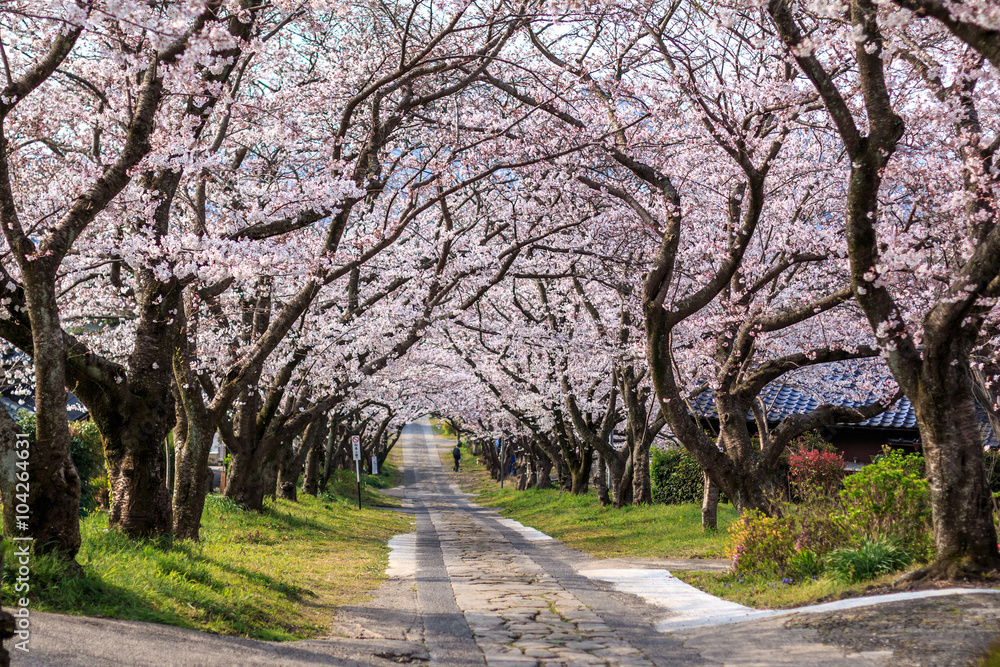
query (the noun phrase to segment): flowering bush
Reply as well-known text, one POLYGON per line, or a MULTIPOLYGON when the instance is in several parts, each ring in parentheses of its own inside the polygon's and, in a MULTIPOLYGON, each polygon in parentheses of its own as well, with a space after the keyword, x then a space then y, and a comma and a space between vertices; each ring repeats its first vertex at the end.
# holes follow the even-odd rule
POLYGON ((918 454, 908 454, 886 447, 876 461, 846 479, 841 494, 846 517, 857 533, 870 538, 884 536, 896 539, 904 550, 918 557, 926 553, 930 546, 929 530, 931 513, 929 484, 923 476, 923 458, 918 454))
POLYGON ((732 561, 732 571, 737 574, 753 574, 778 573, 783 572, 794 552, 795 535, 794 530, 794 522, 789 518, 769 517, 756 510, 748 510, 729 527, 730 541, 727 552, 732 561))
POLYGON ((830 504, 826 503, 821 506, 805 505, 799 506, 796 513, 799 529, 796 537, 795 550, 809 550, 821 555, 851 543, 853 538, 854 529, 850 522, 839 512, 833 512, 830 504))
POLYGON ((845 462, 838 453, 808 449, 803 449, 789 454, 789 480, 793 489, 802 500, 809 501, 824 498, 833 498, 845 475, 845 462))

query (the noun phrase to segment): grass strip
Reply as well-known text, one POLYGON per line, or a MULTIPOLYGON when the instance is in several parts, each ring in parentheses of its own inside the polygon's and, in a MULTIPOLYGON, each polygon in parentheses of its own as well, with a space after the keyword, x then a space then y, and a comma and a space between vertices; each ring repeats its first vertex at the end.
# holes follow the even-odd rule
POLYGON ((777 576, 744 577, 729 573, 686 571, 673 571, 673 575, 691 585, 712 595, 754 608, 791 608, 868 594, 882 593, 900 573, 890 574, 861 583, 844 583, 825 576, 801 581, 777 576))
MULTIPOLYGON (((371 507, 376 502, 383 506, 396 500, 377 494, 367 487, 363 495, 364 509, 358 511, 355 497, 328 494, 317 498, 302 494, 297 502, 280 500, 268 503, 263 512, 245 512, 229 500, 213 494, 206 501, 200 542, 165 539, 135 541, 108 529, 106 513, 92 514, 81 522, 83 544, 77 558, 84 576, 71 576, 62 563, 44 556, 33 558, 31 578, 32 605, 35 610, 155 622, 215 633, 278 641, 322 636, 336 607, 361 601, 383 581, 388 551, 386 541, 394 535, 413 531, 411 518, 371 507)), ((5 548, 3 583, 4 601, 12 600, 14 579, 10 543, 5 548)), ((333 490, 347 483, 337 478, 333 490)))

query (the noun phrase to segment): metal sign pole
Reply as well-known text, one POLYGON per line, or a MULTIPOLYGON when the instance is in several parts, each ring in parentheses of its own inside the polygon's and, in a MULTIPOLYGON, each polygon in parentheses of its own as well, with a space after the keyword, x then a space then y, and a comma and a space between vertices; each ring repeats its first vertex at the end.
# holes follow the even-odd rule
POLYGON ((358 497, 358 508, 362 509, 361 492, 360 465, 361 455, 360 436, 356 435, 351 435, 351 441, 353 452, 353 457, 356 464, 357 491, 358 497))

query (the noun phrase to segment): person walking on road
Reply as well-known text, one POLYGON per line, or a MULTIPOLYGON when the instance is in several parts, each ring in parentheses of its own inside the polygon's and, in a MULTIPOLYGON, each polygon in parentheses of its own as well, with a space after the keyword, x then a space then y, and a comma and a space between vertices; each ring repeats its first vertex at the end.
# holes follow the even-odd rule
POLYGON ((452 451, 452 453, 454 460, 454 471, 457 472, 459 471, 459 463, 461 459, 461 451, 460 446, 456 444, 452 451))

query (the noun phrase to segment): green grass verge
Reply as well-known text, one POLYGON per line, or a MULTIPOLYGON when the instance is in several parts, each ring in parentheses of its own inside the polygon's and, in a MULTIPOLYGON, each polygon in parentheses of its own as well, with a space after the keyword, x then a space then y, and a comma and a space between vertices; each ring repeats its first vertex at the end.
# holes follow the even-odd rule
MULTIPOLYGON (((363 507, 372 507, 395 508, 401 507, 401 499, 377 493, 379 489, 390 488, 402 484, 402 473, 397 467, 394 461, 390 459, 383 467, 379 475, 361 474, 361 497, 363 507)), ((352 470, 338 470, 332 474, 328 483, 328 495, 332 498, 341 498, 357 502, 357 474, 352 470)))
MULTIPOLYGON (((626 557, 670 557, 723 558, 727 539, 725 529, 737 516, 731 505, 719 505, 718 532, 703 532, 700 525, 700 506, 694 504, 631 506, 620 509, 600 507, 596 492, 580 495, 561 492, 557 489, 517 491, 508 482, 502 490, 470 453, 465 451, 458 475, 451 473, 464 491, 477 493, 476 503, 496 508, 501 514, 541 531, 573 547, 599 558, 626 557)), ((440 438, 442 463, 450 469, 453 464, 450 450, 453 445, 440 438)))
POLYGON ((729 573, 685 571, 673 571, 673 575, 693 586, 718 597, 754 608, 790 608, 865 594, 868 587, 882 588, 889 585, 900 573, 891 574, 860 583, 844 583, 827 576, 801 581, 790 580, 779 577, 742 577, 729 573))
MULTIPOLYGON (((302 639, 321 635, 329 623, 332 609, 361 600, 383 580, 388 550, 386 543, 391 536, 412 531, 412 519, 401 514, 366 508, 358 511, 355 498, 315 497, 302 494, 298 502, 270 501, 262 513, 244 512, 227 499, 213 494, 206 502, 200 542, 161 540, 134 541, 107 529, 106 514, 93 514, 81 522, 83 543, 77 558, 84 576, 70 576, 62 564, 48 557, 33 558, 31 577, 32 609, 37 610, 155 622, 211 632, 269 640, 302 639)), ((13 596, 12 544, 5 547, 2 597, 8 605, 13 596)))
POLYGON ((630 506, 619 509, 599 506, 596 492, 580 495, 561 493, 556 489, 516 491, 509 488, 481 490, 475 500, 482 505, 498 508, 503 516, 513 518, 598 558, 633 557, 722 558, 725 554, 726 537, 724 529, 736 516, 731 506, 719 507, 720 532, 703 532, 700 525, 700 507, 694 504, 630 506))

